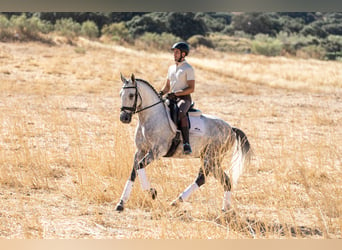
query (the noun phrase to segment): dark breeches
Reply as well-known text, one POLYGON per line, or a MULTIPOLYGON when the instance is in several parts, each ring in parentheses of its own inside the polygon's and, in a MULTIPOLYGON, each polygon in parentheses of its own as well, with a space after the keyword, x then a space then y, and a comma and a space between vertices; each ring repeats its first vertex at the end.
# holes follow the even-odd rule
POLYGON ((178 114, 181 125, 181 127, 188 127, 188 119, 186 115, 191 105, 191 103, 192 101, 190 96, 185 96, 177 100, 177 105, 179 109, 179 110, 178 114))

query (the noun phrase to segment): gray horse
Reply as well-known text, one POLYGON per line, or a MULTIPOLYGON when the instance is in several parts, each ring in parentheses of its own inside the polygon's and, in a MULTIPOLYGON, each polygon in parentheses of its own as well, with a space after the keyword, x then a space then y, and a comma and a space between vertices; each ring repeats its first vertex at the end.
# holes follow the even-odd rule
MULTIPOLYGON (((149 83, 141 79, 136 79, 132 73, 130 80, 121 75, 123 86, 120 92, 121 100, 122 104, 120 116, 121 123, 130 123, 133 114, 138 114, 138 123, 135 133, 135 141, 136 151, 134 157, 133 169, 129 178, 126 183, 121 197, 116 207, 116 211, 123 211, 124 207, 130 196, 136 176, 138 176, 142 189, 150 193, 154 200, 157 194, 155 189, 151 187, 145 172, 145 167, 153 161, 158 159, 167 155, 174 139, 177 134, 177 128, 170 118, 170 112, 165 101, 149 83)), ((223 186, 224 192, 222 210, 227 212, 231 207, 231 182, 226 172, 221 168, 221 164, 224 157, 230 149, 234 150, 231 161, 232 178, 234 186, 242 172, 247 158, 250 152, 250 145, 245 134, 240 129, 232 127, 224 121, 216 117, 202 114, 198 110, 195 114, 189 113, 191 126, 190 133, 190 141, 193 153, 189 156, 182 155, 182 147, 178 147, 172 156, 180 158, 185 157, 201 158, 202 164, 199 170, 198 176, 193 183, 186 188, 171 204, 175 206, 188 199, 192 193, 205 183, 206 176, 211 172, 217 180, 218 179, 223 186)))

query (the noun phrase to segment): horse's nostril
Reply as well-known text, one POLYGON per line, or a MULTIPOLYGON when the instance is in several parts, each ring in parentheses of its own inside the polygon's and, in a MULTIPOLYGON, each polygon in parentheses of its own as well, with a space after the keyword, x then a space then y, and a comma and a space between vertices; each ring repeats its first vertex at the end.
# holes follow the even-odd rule
POLYGON ((120 117, 120 121, 124 123, 130 123, 131 119, 131 114, 125 112, 121 112, 120 117))

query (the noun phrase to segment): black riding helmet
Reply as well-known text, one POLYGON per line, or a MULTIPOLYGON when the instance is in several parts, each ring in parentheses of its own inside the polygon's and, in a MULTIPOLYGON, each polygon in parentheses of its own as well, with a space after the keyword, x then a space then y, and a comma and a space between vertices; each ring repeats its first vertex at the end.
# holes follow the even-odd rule
POLYGON ((172 47, 171 50, 178 49, 182 52, 185 52, 185 56, 187 56, 189 53, 190 49, 188 44, 184 42, 179 42, 175 43, 172 47))

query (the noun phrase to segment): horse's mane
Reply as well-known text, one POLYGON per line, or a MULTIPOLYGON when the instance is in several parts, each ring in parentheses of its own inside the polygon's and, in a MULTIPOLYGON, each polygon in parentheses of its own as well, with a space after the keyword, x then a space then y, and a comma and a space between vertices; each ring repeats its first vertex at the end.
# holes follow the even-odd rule
POLYGON ((140 81, 144 83, 150 87, 159 98, 160 98, 158 93, 154 87, 148 82, 146 80, 140 79, 137 78, 136 81, 140 81))

